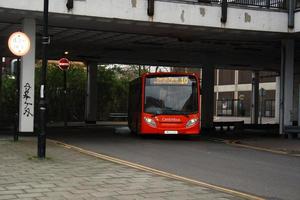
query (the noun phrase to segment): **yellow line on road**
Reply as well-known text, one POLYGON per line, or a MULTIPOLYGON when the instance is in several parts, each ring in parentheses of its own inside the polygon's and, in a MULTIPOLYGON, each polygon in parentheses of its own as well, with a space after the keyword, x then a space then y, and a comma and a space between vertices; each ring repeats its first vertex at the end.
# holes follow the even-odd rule
POLYGON ((239 141, 225 141, 225 143, 231 145, 241 147, 248 148, 256 150, 265 151, 273 153, 285 155, 289 155, 289 153, 284 151, 270 149, 256 146, 244 144, 236 143, 239 141))
POLYGON ((268 152, 276 154, 286 155, 300 157, 300 154, 296 153, 294 154, 286 151, 270 149, 271 148, 266 148, 252 145, 239 143, 241 141, 235 140, 230 140, 215 138, 211 138, 212 141, 219 142, 234 146, 239 147, 241 147, 256 150, 268 152))
POLYGON ((50 141, 54 143, 62 146, 66 148, 75 150, 79 152, 105 160, 119 164, 123 165, 140 170, 152 173, 158 175, 173 179, 190 183, 211 189, 229 194, 234 196, 239 197, 250 200, 264 200, 266 199, 260 197, 245 193, 233 190, 218 186, 203 182, 188 178, 180 176, 163 171, 159 170, 149 167, 134 163, 124 160, 105 155, 91 151, 78 147, 64 143, 59 141, 48 139, 48 141, 50 141))

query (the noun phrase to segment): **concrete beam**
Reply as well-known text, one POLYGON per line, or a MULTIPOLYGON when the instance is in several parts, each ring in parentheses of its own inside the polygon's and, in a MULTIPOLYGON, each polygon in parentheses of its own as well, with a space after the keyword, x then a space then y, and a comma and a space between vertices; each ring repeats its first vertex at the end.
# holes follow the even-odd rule
MULTIPOLYGON (((256 31, 279 32, 288 33, 288 16, 286 12, 274 12, 274 10, 258 9, 251 9, 235 7, 228 7, 227 21, 225 24, 220 22, 221 10, 219 5, 210 5, 182 2, 155 1, 155 13, 153 17, 147 15, 147 1, 140 1, 134 0, 130 1, 110 0, 91 0, 87 1, 83 0, 79 1, 74 1, 74 7, 71 12, 67 9, 65 1, 57 0, 51 0, 49 6, 49 11, 53 14, 54 13, 62 15, 67 15, 60 18, 71 18, 76 19, 75 15, 79 18, 100 18, 97 20, 107 22, 119 21, 120 24, 132 21, 146 25, 148 24, 159 23, 163 26, 166 24, 170 24, 180 26, 184 25, 204 27, 211 27, 223 29, 251 30, 256 31)), ((36 12, 42 12, 43 6, 43 1, 22 0, 24 1, 10 0, 10 1, 1 1, 1 7, 4 8, 18 9, 36 12)), ((295 26, 297 24, 295 19, 295 26)))
MULTIPOLYGON (((280 51, 274 50, 272 54, 263 54, 259 52, 250 52, 228 51, 224 49, 224 53, 207 52, 203 51, 195 53, 195 52, 180 49, 160 48, 161 49, 143 48, 129 49, 122 51, 104 50, 101 46, 85 47, 81 44, 75 46, 70 44, 65 46, 66 49, 71 49, 79 55, 83 55, 80 52, 84 49, 87 57, 101 60, 104 63, 113 63, 136 64, 158 65, 185 66, 197 66, 212 62, 219 66, 224 66, 233 68, 254 69, 264 68, 264 70, 276 70, 280 71, 280 60, 276 59, 276 57, 280 58, 280 51)), ((53 55, 54 58, 61 53, 59 45, 52 44, 52 49, 57 51, 57 55, 53 55)), ((72 59, 80 59, 80 57, 72 59)))

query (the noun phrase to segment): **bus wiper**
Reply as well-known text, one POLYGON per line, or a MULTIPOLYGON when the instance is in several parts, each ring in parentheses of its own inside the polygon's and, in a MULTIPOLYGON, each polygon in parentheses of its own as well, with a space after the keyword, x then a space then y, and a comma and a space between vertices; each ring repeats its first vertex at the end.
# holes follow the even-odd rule
POLYGON ((165 113, 161 113, 157 112, 156 113, 152 113, 152 116, 150 117, 156 117, 156 116, 164 114, 165 113))
POLYGON ((187 112, 184 112, 183 115, 187 118, 189 119, 190 118, 187 112))
POLYGON ((184 117, 189 118, 189 114, 188 116, 189 113, 188 112, 184 112, 176 110, 172 110, 174 115, 175 114, 186 116, 184 117))
POLYGON ((170 110, 168 110, 162 114, 169 114, 178 115, 182 115, 188 118, 189 118, 189 116, 187 112, 181 112, 183 111, 168 109, 170 110))
POLYGON ((189 113, 187 112, 183 112, 176 110, 168 109, 161 112, 157 112, 151 114, 153 115, 150 117, 155 117, 159 115, 182 115, 186 117, 186 118, 190 118, 189 115, 189 113))

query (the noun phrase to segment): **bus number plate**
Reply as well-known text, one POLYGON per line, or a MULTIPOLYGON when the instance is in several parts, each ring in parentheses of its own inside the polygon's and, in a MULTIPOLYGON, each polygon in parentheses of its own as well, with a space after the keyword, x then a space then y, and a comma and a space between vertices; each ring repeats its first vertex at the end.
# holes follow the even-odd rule
POLYGON ((163 132, 166 134, 178 134, 178 131, 172 131, 168 130, 170 131, 167 130, 163 132))

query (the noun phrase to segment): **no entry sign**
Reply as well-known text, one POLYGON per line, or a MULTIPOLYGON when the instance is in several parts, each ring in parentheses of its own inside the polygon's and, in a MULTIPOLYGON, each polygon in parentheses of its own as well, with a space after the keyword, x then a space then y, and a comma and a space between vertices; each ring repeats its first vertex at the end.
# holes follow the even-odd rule
POLYGON ((59 61, 59 68, 62 70, 67 70, 68 69, 70 65, 70 61, 66 58, 61 58, 59 61))

